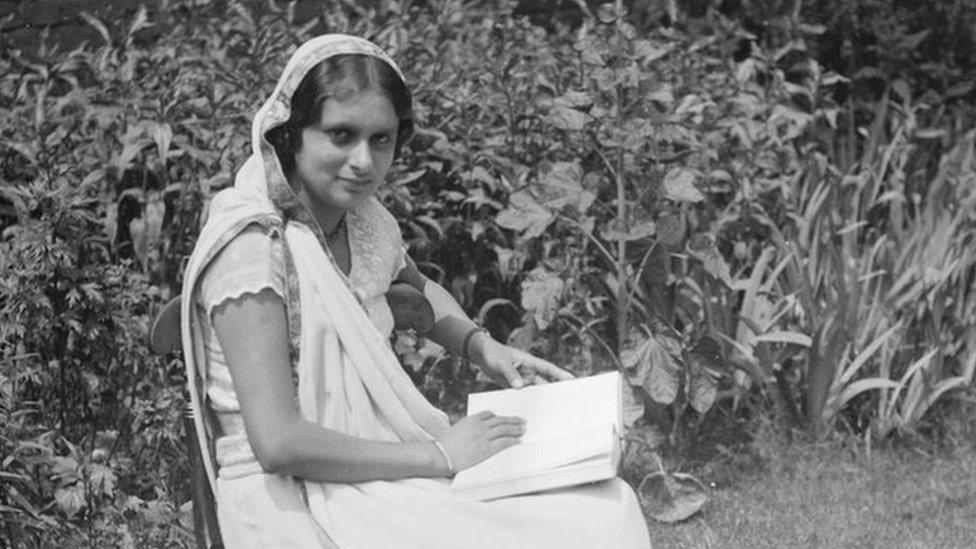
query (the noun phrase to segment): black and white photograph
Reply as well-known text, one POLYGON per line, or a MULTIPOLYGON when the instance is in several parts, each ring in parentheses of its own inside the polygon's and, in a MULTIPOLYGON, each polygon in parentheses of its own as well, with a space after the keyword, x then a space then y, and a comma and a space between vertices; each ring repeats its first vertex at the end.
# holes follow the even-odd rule
POLYGON ((0 549, 545 549, 976 548, 976 0, 0 0, 0 549))

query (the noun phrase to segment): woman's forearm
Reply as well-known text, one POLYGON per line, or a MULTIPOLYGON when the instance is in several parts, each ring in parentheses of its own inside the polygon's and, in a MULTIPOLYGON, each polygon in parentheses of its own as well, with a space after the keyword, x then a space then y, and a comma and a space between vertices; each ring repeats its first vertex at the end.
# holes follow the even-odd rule
POLYGON ((449 477, 450 471, 444 458, 434 444, 429 442, 406 443, 373 441, 351 436, 324 428, 308 421, 297 419, 289 426, 279 431, 266 447, 263 458, 258 458, 266 472, 295 476, 309 480, 327 482, 355 482, 375 480, 393 480, 412 477, 449 477))
POLYGON ((477 328, 477 324, 470 319, 450 293, 441 286, 427 279, 424 289, 424 294, 433 309, 435 321, 433 327, 425 336, 446 349, 452 354, 466 358, 470 358, 469 351, 477 347, 481 338, 490 337, 485 333, 476 333, 467 338, 471 332, 477 328), (466 337, 468 349, 464 349, 466 337))

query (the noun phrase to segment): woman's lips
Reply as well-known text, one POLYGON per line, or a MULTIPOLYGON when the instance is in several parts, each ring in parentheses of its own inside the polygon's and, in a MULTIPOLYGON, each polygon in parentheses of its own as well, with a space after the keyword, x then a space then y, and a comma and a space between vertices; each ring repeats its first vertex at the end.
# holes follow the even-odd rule
POLYGON ((348 189, 354 192, 362 192, 367 190, 371 188, 372 184, 371 180, 365 179, 359 179, 339 178, 345 185, 348 189))

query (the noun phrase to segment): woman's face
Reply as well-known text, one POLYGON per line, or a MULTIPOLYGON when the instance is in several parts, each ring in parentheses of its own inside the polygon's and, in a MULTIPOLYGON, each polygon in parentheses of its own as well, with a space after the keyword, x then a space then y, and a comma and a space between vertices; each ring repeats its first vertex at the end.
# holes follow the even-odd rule
POLYGON ((327 98, 323 104, 320 122, 302 130, 301 145, 295 156, 295 167, 289 176, 300 198, 318 219, 337 222, 343 212, 362 203, 374 194, 385 177, 393 161, 399 121, 390 100, 382 92, 366 89, 342 99, 327 98))

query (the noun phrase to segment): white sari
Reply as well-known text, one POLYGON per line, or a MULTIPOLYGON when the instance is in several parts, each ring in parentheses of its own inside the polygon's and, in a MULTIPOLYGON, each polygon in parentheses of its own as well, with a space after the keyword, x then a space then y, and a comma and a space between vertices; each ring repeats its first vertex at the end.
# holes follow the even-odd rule
MULTIPOLYGON (((365 310, 326 247, 316 223, 296 199, 264 134, 288 119, 291 95, 309 68, 331 56, 350 53, 375 56, 396 67, 383 51, 363 39, 329 34, 307 42, 292 56, 275 90, 256 116, 252 129, 253 155, 237 175, 235 187, 219 194, 211 206, 210 216, 186 269, 183 297, 183 338, 190 390, 202 447, 208 452, 208 427, 200 410, 206 410, 206 366, 193 294, 206 267, 226 243, 252 222, 278 228, 283 234, 298 294, 288 296, 289 318, 300 322, 301 329, 296 368, 298 405, 304 418, 329 429, 372 440, 411 442, 434 440, 449 428, 446 416, 423 397, 399 364, 386 339, 365 310)), ((242 431, 219 438, 214 451, 218 466, 204 459, 217 498, 222 536, 228 549, 248 547, 433 548, 495 548, 516 547, 561 549, 603 547, 642 549, 650 547, 645 524, 632 490, 618 479, 578 488, 485 502, 454 496, 446 479, 412 479, 350 483, 310 482, 262 472, 242 431)))

